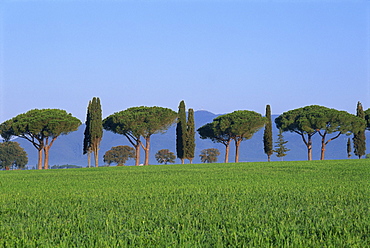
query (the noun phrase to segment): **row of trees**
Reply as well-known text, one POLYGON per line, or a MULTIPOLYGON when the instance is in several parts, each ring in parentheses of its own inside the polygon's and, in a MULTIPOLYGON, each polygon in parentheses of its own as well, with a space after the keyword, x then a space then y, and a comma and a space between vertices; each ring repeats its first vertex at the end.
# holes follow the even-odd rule
MULTIPOLYGON (((235 147, 235 162, 239 162, 239 148, 242 141, 249 139, 261 128, 265 127, 263 138, 264 149, 269 161, 272 154, 276 152, 282 156, 287 150, 284 146, 285 142, 282 137, 282 132, 292 132, 300 135, 307 149, 308 160, 312 160, 312 136, 317 135, 321 136, 321 160, 325 157, 326 146, 341 135, 347 135, 354 134, 354 152, 360 159, 365 153, 365 128, 370 129, 370 109, 363 111, 362 105, 358 102, 357 109, 357 116, 345 112, 316 105, 307 106, 285 112, 275 119, 275 123, 280 132, 279 141, 281 146, 277 150, 273 150, 271 108, 267 104, 265 117, 253 111, 241 110, 219 116, 210 122, 197 129, 201 139, 210 139, 225 146, 225 163, 229 162, 229 150, 231 142, 234 141, 235 147)), ((98 166, 98 153, 103 134, 103 129, 125 136, 134 148, 136 165, 140 164, 140 149, 144 149, 145 155, 144 166, 149 164, 150 139, 153 134, 165 132, 171 125, 177 122, 176 131, 176 154, 183 164, 186 158, 192 163, 195 149, 195 134, 194 113, 193 109, 189 109, 187 119, 184 100, 180 102, 179 109, 177 113, 170 109, 161 107, 133 107, 113 114, 102 120, 102 115, 100 99, 95 97, 88 103, 83 145, 83 153, 88 155, 88 163, 90 167, 90 153, 94 154, 95 166, 98 166)), ((60 135, 64 135, 76 130, 82 122, 65 111, 58 109, 34 109, 6 121, 0 125, 0 133, 5 141, 9 141, 12 136, 16 136, 29 140, 38 151, 38 169, 48 169, 49 150, 54 142, 60 135), (44 166, 42 166, 42 158, 44 158, 44 166)))

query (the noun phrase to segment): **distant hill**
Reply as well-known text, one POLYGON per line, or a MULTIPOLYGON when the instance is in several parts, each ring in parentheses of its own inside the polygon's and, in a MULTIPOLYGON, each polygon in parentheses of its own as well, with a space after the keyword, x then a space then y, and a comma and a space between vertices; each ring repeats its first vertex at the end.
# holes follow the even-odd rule
MULTIPOLYGON (((50 151, 49 166, 70 164, 83 166, 87 166, 87 156, 82 154, 83 133, 86 125, 81 125, 78 130, 67 135, 59 137, 54 143, 50 151)), ((247 161, 266 161, 268 157, 264 154, 262 141, 263 133, 263 128, 258 132, 249 140, 243 141, 240 147, 240 162, 247 161)), ((154 156, 157 151, 161 149, 168 149, 176 154, 176 140, 175 132, 176 128, 174 124, 165 134, 156 134, 151 137, 151 145, 150 164, 158 164, 154 156)), ((284 133, 284 137, 288 142, 286 145, 290 150, 284 160, 288 161, 303 160, 307 160, 307 150, 302 141, 300 136, 294 133, 284 133)), ((104 165, 103 158, 104 153, 114 146, 123 145, 131 145, 124 136, 112 133, 113 132, 104 131, 103 139, 101 145, 99 153, 99 159, 100 165, 104 165)), ((348 137, 344 135, 333 141, 327 144, 326 159, 347 159, 346 149, 346 145, 348 137)), ((201 140, 196 132, 196 155, 193 162, 200 163, 199 156, 201 150, 208 148, 218 148, 221 153, 217 162, 224 162, 224 145, 207 140, 201 140)), ((15 139, 26 151, 28 155, 30 168, 36 167, 37 161, 37 152, 30 142, 23 139, 15 139)), ((198 128, 207 123, 211 122, 217 115, 207 111, 195 111, 194 115, 196 128, 198 128)), ((320 157, 320 140, 318 135, 314 135, 313 160, 318 160, 320 157)), ((230 154, 229 161, 233 163, 235 150, 233 141, 230 150, 230 154)), ((277 139, 278 131, 273 123, 273 133, 274 143, 277 139)), ((126 165, 134 165, 134 160, 129 160, 126 165)), ((141 151, 141 162, 143 162, 145 152, 141 151)), ((274 154, 271 161, 280 161, 274 154)), ((367 132, 368 141, 370 138, 370 134, 367 132)), ((366 147, 369 151, 370 144, 366 147)), ((271 117, 275 119, 277 115, 271 117)), ((175 162, 180 163, 178 159, 175 162)), ((355 158, 353 154, 352 158, 355 158)))

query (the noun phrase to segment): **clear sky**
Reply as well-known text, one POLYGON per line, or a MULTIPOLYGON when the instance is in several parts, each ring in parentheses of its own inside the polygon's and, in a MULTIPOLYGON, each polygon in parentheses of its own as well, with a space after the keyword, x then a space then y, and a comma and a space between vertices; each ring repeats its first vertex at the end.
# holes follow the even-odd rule
POLYGON ((94 95, 101 98, 104 117, 132 106, 161 106, 177 110, 180 101, 185 99, 186 107, 221 114, 243 109, 256 111, 264 115, 265 104, 270 104, 274 115, 296 108, 316 104, 355 113, 357 101, 361 101, 365 109, 370 108, 370 1, 299 1, 236 1, 176 0, 172 1, 78 0, 2 0, 0 4, 0 122, 35 108, 62 108, 84 121, 88 102, 94 95))

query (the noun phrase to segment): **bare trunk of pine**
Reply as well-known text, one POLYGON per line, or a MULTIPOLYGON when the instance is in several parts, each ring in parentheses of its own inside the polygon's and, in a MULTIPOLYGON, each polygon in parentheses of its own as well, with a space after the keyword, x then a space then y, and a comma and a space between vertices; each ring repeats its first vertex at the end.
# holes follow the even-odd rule
POLYGON ((49 159, 49 148, 50 147, 46 146, 44 148, 44 169, 48 169, 49 167, 48 163, 49 159))
POLYGON ((235 139, 235 163, 238 163, 239 161, 239 152, 240 140, 235 139))
POLYGON ((149 159, 150 143, 150 137, 145 138, 146 141, 145 148, 144 151, 145 149, 145 160, 144 165, 149 165, 149 159))
POLYGON ((140 162, 140 144, 136 144, 135 147, 135 165, 138 166, 139 166, 140 162))
POLYGON ((229 157, 230 143, 230 141, 228 141, 225 145, 225 163, 228 163, 229 157))
POLYGON ((41 170, 42 169, 42 165, 43 151, 42 149, 38 149, 38 164, 37 169, 41 170))

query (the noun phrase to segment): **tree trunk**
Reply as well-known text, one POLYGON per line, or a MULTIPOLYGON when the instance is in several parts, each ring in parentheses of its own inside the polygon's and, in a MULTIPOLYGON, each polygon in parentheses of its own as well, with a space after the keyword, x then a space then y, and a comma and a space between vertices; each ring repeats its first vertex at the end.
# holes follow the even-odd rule
POLYGON ((308 160, 311 161, 312 161, 312 136, 310 135, 308 135, 307 147, 308 151, 308 160))
POLYGON ((271 155, 269 154, 268 154, 268 161, 269 163, 271 159, 271 155))
POLYGON ((88 166, 90 169, 91 165, 91 152, 89 152, 91 151, 87 152, 88 160, 88 166))
POLYGON ((48 146, 44 146, 44 169, 49 169, 48 160, 49 162, 49 148, 48 146))
POLYGON ((235 163, 238 163, 239 161, 239 148, 241 140, 235 139, 235 163))
POLYGON ((149 165, 149 158, 150 142, 150 137, 151 136, 145 138, 146 143, 145 146, 145 147, 144 151, 145 149, 145 160, 144 165, 149 165))
POLYGON ((140 164, 140 144, 138 141, 137 144, 135 146, 135 166, 139 166, 140 164))
POLYGON ((181 164, 185 164, 185 159, 183 158, 181 158, 181 164))
POLYGON ((99 164, 98 159, 98 150, 100 149, 95 149, 94 153, 95 167, 96 167, 100 166, 97 164, 99 164))
POLYGON ((224 144, 225 146, 225 163, 228 163, 229 157, 230 143, 230 141, 228 141, 224 144))
POLYGON ((38 164, 37 169, 40 170, 42 169, 42 161, 43 153, 43 149, 38 149, 38 164))
POLYGON ((192 164, 193 162, 193 158, 189 158, 189 163, 192 164))

